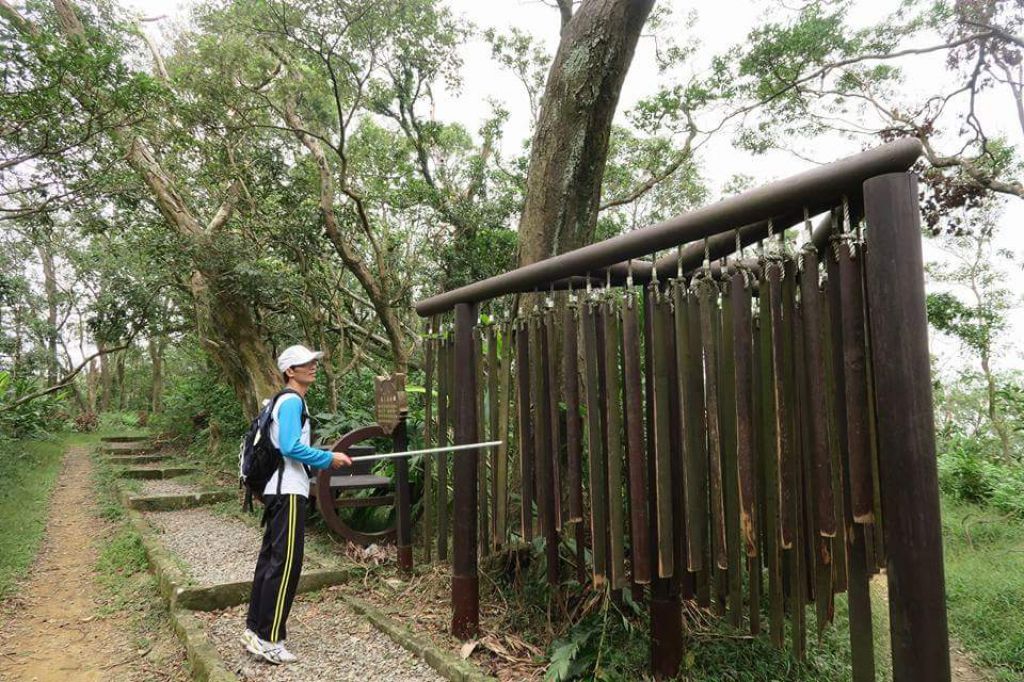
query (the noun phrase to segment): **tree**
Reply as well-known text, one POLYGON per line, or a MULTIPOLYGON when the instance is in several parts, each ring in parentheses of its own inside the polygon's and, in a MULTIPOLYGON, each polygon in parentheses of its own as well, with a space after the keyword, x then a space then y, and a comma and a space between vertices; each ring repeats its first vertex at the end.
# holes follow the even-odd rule
POLYGON ((587 0, 573 13, 571 0, 558 0, 562 21, 561 40, 548 74, 532 144, 526 184, 525 201, 519 225, 519 261, 522 266, 588 244, 594 239, 600 205, 601 188, 608 152, 608 144, 620 92, 642 29, 655 0, 587 0))
POLYGON ((925 204, 926 223, 936 229, 940 222, 956 230, 956 222, 947 220, 962 208, 977 208, 988 195, 1003 195, 1024 199, 1024 169, 1018 149, 1024 132, 1024 37, 1024 3, 1020 0, 909 0, 873 26, 855 27, 850 18, 854 0, 812 0, 794 9, 783 6, 752 31, 744 41, 716 60, 702 87, 723 112, 721 126, 732 125, 738 142, 755 153, 778 147, 801 154, 819 134, 836 134, 873 144, 877 141, 912 136, 922 141, 925 161, 918 168, 929 189, 925 204), (982 101, 1012 105, 1019 123, 1004 132, 980 106, 982 101), (937 88, 916 88, 912 74, 926 72, 937 88), (944 71, 943 82, 931 78, 944 71))
POLYGON ((992 240, 996 216, 990 205, 987 214, 979 219, 980 228, 963 234, 940 237, 944 249, 953 262, 928 264, 928 274, 932 282, 965 290, 970 296, 969 302, 964 302, 954 291, 944 290, 929 293, 926 300, 929 323, 938 330, 954 337, 978 358, 985 387, 985 402, 989 423, 999 439, 1004 460, 1009 461, 1013 458, 1009 428, 1002 413, 998 373, 992 368, 992 360, 999 346, 1000 338, 1007 327, 1007 314, 1014 304, 1010 291, 1003 286, 1005 277, 1002 266, 1013 263, 1013 254, 993 249, 992 240))

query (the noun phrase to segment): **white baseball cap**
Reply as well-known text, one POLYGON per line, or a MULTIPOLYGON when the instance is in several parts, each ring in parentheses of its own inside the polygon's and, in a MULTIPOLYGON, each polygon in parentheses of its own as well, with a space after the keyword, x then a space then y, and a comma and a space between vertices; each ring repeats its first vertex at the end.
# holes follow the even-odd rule
POLYGON ((283 373, 289 368, 297 365, 301 365, 320 358, 323 356, 323 352, 311 350, 302 345, 294 345, 285 349, 279 356, 277 362, 279 370, 283 373))

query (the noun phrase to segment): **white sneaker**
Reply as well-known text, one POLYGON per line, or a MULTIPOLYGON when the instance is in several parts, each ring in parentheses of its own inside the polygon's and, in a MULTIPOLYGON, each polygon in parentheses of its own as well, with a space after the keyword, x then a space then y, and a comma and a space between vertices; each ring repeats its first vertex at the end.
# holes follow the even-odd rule
POLYGON ((244 647, 248 650, 250 646, 254 641, 257 637, 256 633, 250 629, 246 628, 240 638, 240 640, 244 647))
POLYGON ((278 656, 282 663, 290 663, 298 660, 297 656, 288 650, 285 646, 284 641, 283 641, 276 645, 277 647, 278 656))
POLYGON ((282 644, 275 644, 261 639, 254 633, 248 631, 242 635, 246 650, 258 657, 262 658, 271 664, 278 665, 284 662, 280 655, 281 650, 284 648, 282 644), (245 641, 247 637, 247 633, 252 634, 251 639, 245 641))

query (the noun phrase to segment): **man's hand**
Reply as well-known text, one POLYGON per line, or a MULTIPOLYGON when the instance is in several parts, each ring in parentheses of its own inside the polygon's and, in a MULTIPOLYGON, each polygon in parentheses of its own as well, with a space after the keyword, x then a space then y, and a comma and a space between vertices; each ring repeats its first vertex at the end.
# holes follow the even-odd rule
POLYGON ((350 466, 352 463, 352 459, 347 454, 339 452, 332 452, 332 460, 330 466, 333 469, 338 469, 344 466, 350 466))

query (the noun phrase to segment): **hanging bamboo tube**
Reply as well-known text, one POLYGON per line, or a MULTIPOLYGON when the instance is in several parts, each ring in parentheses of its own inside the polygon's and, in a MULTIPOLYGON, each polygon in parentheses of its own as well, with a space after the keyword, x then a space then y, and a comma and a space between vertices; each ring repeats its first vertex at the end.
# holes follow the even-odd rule
POLYGON ((735 352, 736 337, 733 325, 734 318, 732 289, 727 284, 722 291, 721 323, 719 363, 719 394, 721 429, 727 560, 728 566, 728 591, 727 612, 730 624, 737 628, 742 620, 742 568, 741 564, 742 550, 738 470, 737 406, 735 352))
POLYGON ((498 401, 498 420, 497 437, 503 441, 497 449, 497 454, 494 472, 495 482, 494 507, 494 548, 497 550, 504 546, 507 534, 508 494, 508 475, 510 411, 513 396, 511 371, 512 345, 512 328, 510 323, 502 328, 500 339, 502 346, 497 390, 494 394, 498 401))
POLYGON ((520 321, 516 330, 516 351, 517 399, 519 430, 519 444, 521 483, 521 534, 524 542, 531 542, 533 537, 534 465, 534 427, 533 412, 530 393, 531 358, 530 338, 529 329, 525 321, 520 321))
POLYGON ((621 379, 619 364, 619 346, 621 339, 620 316, 617 298, 608 297, 604 305, 604 358, 606 382, 605 400, 606 412, 607 473, 610 541, 610 561, 609 570, 612 589, 621 589, 628 584, 625 568, 624 549, 625 526, 622 493, 622 472, 623 450, 622 442, 621 379))
POLYGON ((749 613, 752 635, 760 635, 761 627, 760 596, 763 590, 763 572, 767 565, 768 553, 766 511, 764 476, 764 465, 765 440, 764 427, 766 418, 763 414, 763 388, 764 381, 762 365, 761 334, 761 306, 763 299, 759 297, 757 314, 751 311, 751 336, 752 414, 753 445, 752 452, 753 475, 754 539, 757 547, 758 555, 748 559, 749 572, 750 606, 749 613))
MULTIPOLYGON (((442 337, 439 348, 438 370, 439 374, 438 415, 439 422, 438 435, 438 446, 443 447, 450 444, 449 430, 450 420, 451 358, 452 353, 451 340, 446 337, 442 337)), ((446 561, 448 557, 448 512, 447 483, 448 479, 447 460, 447 453, 443 452, 438 455, 437 488, 436 500, 437 514, 437 556, 439 561, 446 561)))
POLYGON ((786 393, 791 382, 786 370, 787 353, 791 353, 791 339, 787 333, 787 322, 784 318, 783 303, 783 286, 784 272, 781 262, 769 263, 769 300, 772 334, 772 363, 775 412, 775 456, 778 474, 775 482, 778 493, 779 516, 780 520, 779 533, 781 550, 792 549, 795 530, 792 499, 792 456, 791 403, 787 399, 786 393))
POLYGON ((774 332, 781 327, 781 309, 780 268, 778 264, 769 262, 764 269, 764 274, 760 283, 760 292, 767 304, 763 309, 760 328, 760 345, 762 437, 763 448, 762 452, 765 511, 763 516, 765 520, 769 598, 769 630, 773 644, 781 649, 784 643, 784 607, 782 574, 780 462, 780 422, 778 401, 780 397, 777 374, 781 372, 781 358, 775 359, 782 352, 775 349, 775 340, 782 337, 774 332))
POLYGON ((553 586, 559 584, 559 542, 556 498, 557 492, 553 466, 557 459, 557 443, 554 439, 552 413, 557 407, 552 408, 552 379, 555 372, 552 368, 553 350, 548 343, 552 333, 553 316, 548 309, 537 320, 536 330, 542 361, 534 364, 538 366, 536 393, 537 397, 538 431, 541 435, 540 445, 537 449, 537 490, 542 528, 544 532, 548 583, 553 586))
POLYGON ((719 315, 717 286, 710 278, 710 274, 698 281, 697 288, 700 304, 700 320, 706 401, 706 417, 710 486, 712 549, 717 568, 724 569, 728 567, 726 550, 723 472, 719 415, 717 370, 718 366, 718 353, 713 332, 719 315))
MULTIPOLYGON (((486 375, 494 371, 487 365, 484 345, 485 329, 479 325, 474 329, 473 340, 473 359, 476 377, 476 393, 477 431, 476 436, 478 443, 487 440, 486 433, 488 420, 485 415, 487 391, 486 375)), ((485 457, 479 464, 477 477, 478 519, 477 529, 478 535, 478 549, 483 556, 488 554, 490 545, 488 538, 490 524, 489 520, 488 495, 489 484, 487 461, 485 457)))
POLYGON ((570 300, 566 307, 562 326, 563 332, 562 392, 566 406, 566 444, 567 454, 566 483, 568 490, 568 514, 565 522, 572 523, 582 522, 583 516, 582 471, 582 423, 580 411, 578 349, 579 314, 576 300, 570 300))
POLYGON ((585 554, 585 542, 582 469, 582 445, 583 427, 580 412, 578 339, 580 321, 579 308, 576 297, 570 296, 566 307, 563 322, 563 355, 562 370, 563 392, 566 404, 566 432, 568 505, 569 513, 566 522, 574 525, 576 558, 576 571, 578 582, 583 585, 586 577, 585 554))
MULTIPOLYGON (((485 327, 486 359, 487 370, 486 383, 486 421, 489 440, 506 440, 506 436, 499 431, 499 409, 500 399, 498 393, 500 366, 497 350, 497 325, 492 323, 485 327)), ((481 544, 481 551, 486 554, 496 545, 498 508, 497 473, 498 450, 494 448, 487 453, 490 506, 489 524, 485 529, 486 541, 481 544)), ((480 422, 484 422, 483 413, 480 413, 480 422)))
MULTIPOLYGON (((833 558, 833 594, 846 592, 848 583, 847 576, 847 530, 844 522, 845 514, 844 474, 843 470, 841 436, 839 424, 841 417, 841 403, 839 399, 840 384, 835 359, 838 352, 833 341, 833 331, 835 327, 831 311, 834 283, 827 278, 822 281, 820 298, 822 317, 822 333, 824 361, 825 395, 824 408, 828 431, 829 452, 832 471, 832 485, 835 515, 837 522, 835 540, 832 544, 833 558)), ((831 270, 832 266, 827 260, 826 264, 831 270)))
POLYGON ((544 344, 545 333, 542 327, 542 316, 536 313, 529 318, 530 347, 534 351, 530 367, 530 402, 533 407, 534 423, 534 490, 538 524, 542 535, 550 541, 547 533, 550 511, 550 424, 548 415, 546 383, 546 362, 544 344))
MULTIPOLYGON (((424 344, 425 359, 424 363, 425 379, 424 414, 423 438, 425 448, 433 448, 435 431, 433 421, 434 414, 433 405, 435 399, 434 394, 434 380, 436 349, 436 339, 434 338, 435 320, 431 318, 428 325, 428 332, 424 344)), ((423 543, 424 557, 427 564, 431 561, 433 534, 433 515, 434 511, 433 496, 433 484, 430 457, 422 457, 423 497, 423 543)))
POLYGON ((806 647, 805 606, 807 600, 806 547, 806 535, 804 526, 803 463, 805 436, 804 422, 801 418, 805 399, 802 388, 804 351, 800 326, 800 316, 796 307, 796 261, 788 255, 784 262, 783 303, 787 349, 785 368, 788 379, 786 389, 786 399, 791 408, 790 412, 791 444, 792 448, 788 462, 792 484, 790 505, 794 520, 794 545, 789 554, 790 569, 791 635, 793 653, 797 660, 804 660, 806 647))
POLYGON ((846 411, 847 446, 849 454, 849 471, 850 503, 855 523, 868 524, 873 522, 873 501, 874 493, 870 460, 867 389, 861 260, 857 255, 852 241, 842 240, 838 245, 838 268, 843 342, 842 350, 846 411))
POLYGON ((751 289, 748 273, 738 267, 729 280, 732 315, 735 408, 736 418, 736 457, 740 536, 744 545, 748 579, 750 631, 756 635, 760 629, 760 567, 756 489, 755 431, 754 392, 754 358, 751 289))
POLYGON ((831 461, 828 444, 827 421, 821 409, 825 404, 824 358, 822 344, 821 298, 818 277, 818 256, 814 247, 805 250, 803 254, 804 272, 800 282, 803 317, 804 345, 806 353, 808 403, 814 416, 811 420, 811 457, 813 472, 814 506, 818 532, 825 537, 834 537, 836 529, 835 508, 833 497, 831 461))
POLYGON ((874 682, 875 673, 868 569, 866 565, 866 549, 862 524, 857 523, 853 517, 851 494, 849 436, 847 420, 841 417, 850 414, 846 402, 847 389, 845 385, 846 372, 844 371, 846 347, 845 331, 842 288, 840 263, 834 258, 829 258, 827 263, 829 282, 837 285, 831 287, 830 313, 832 328, 834 375, 836 379, 837 420, 841 459, 843 471, 843 495, 846 532, 847 574, 847 587, 853 682, 874 682))
MULTIPOLYGON (((865 341, 865 353, 868 399, 868 412, 870 459, 872 471, 874 524, 879 531, 874 533, 875 564, 877 569, 885 569, 887 563, 885 542, 884 521, 882 513, 878 421, 875 387, 875 381, 872 369, 874 360, 871 333, 870 307, 865 299, 864 313, 866 330, 865 341)), ((870 266, 871 255, 868 243, 862 240, 859 245, 862 264, 861 269, 863 290, 867 293, 867 271, 870 266)))
POLYGON ((603 444, 604 439, 600 416, 599 364, 597 331, 598 321, 598 303, 591 301, 585 301, 580 317, 581 336, 583 340, 584 374, 584 382, 587 412, 588 463, 590 491, 591 533, 594 587, 604 586, 606 576, 606 537, 607 527, 606 484, 605 475, 607 468, 603 444))
POLYGON ((669 402, 669 427, 671 471, 673 547, 673 560, 674 574, 668 585, 667 597, 672 600, 684 599, 691 600, 696 597, 695 576, 686 569, 688 565, 686 529, 685 486, 683 469, 684 433, 683 425, 678 416, 682 414, 682 396, 680 391, 673 297, 671 293, 674 281, 670 280, 663 296, 665 300, 660 312, 666 318, 663 327, 666 337, 666 348, 669 402))
POLYGON ((642 378, 639 352, 641 341, 638 331, 638 309, 641 304, 636 298, 634 291, 630 290, 626 294, 625 305, 623 309, 623 329, 624 401, 626 413, 627 451, 629 478, 629 491, 633 580, 641 585, 651 581, 650 546, 646 508, 648 493, 646 475, 643 410, 642 378))
POLYGON ((800 304, 798 311, 798 339, 802 345, 802 351, 798 355, 806 360, 797 366, 802 378, 798 381, 798 388, 803 391, 800 403, 804 443, 802 448, 804 511, 803 525, 804 535, 801 541, 805 548, 804 560, 809 600, 815 604, 818 639, 820 643, 825 628, 831 620, 833 611, 832 556, 830 531, 834 534, 834 509, 832 499, 832 485, 827 433, 827 420, 824 410, 824 378, 821 357, 820 297, 817 252, 810 243, 802 252, 802 269, 799 276, 800 304))
POLYGON ((707 512, 707 460, 703 406, 703 382, 701 374, 699 313, 695 296, 688 296, 683 280, 676 280, 673 284, 672 292, 675 311, 675 322, 676 350, 681 413, 676 419, 684 425, 684 456, 683 471, 686 512, 687 568, 689 572, 696 573, 704 570, 703 559, 705 553, 707 512))
POLYGON ((753 416, 752 393, 753 389, 752 360, 751 296, 746 274, 741 270, 737 270, 730 279, 730 293, 732 312, 733 355, 735 383, 736 441, 740 518, 740 528, 748 557, 756 557, 758 553, 756 525, 756 517, 753 416))
POLYGON ((549 309, 544 318, 546 369, 546 380, 548 388, 548 406, 550 425, 551 449, 550 453, 551 483, 553 498, 553 511, 556 531, 561 532, 563 521, 562 498, 562 452, 563 448, 561 404, 562 400, 559 343, 558 333, 560 320, 564 315, 556 314, 555 309, 549 309))
POLYGON ((670 329, 666 327, 666 317, 662 308, 668 304, 653 283, 651 297, 653 301, 653 359, 652 367, 655 464, 653 484, 657 491, 657 537, 658 577, 667 578, 674 576, 672 512, 670 420, 669 407, 667 340, 670 329))

